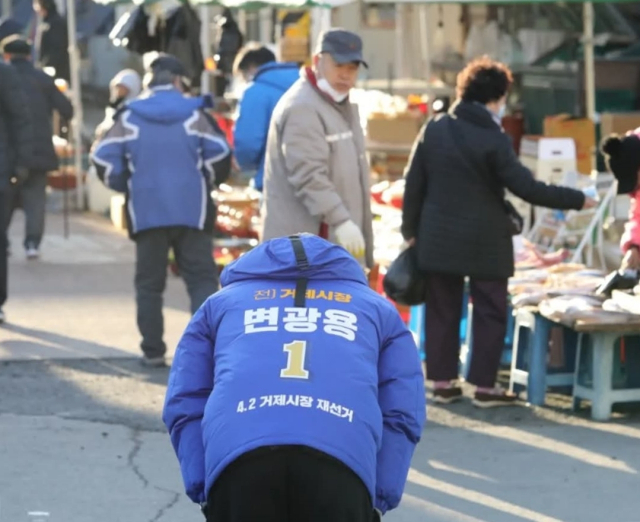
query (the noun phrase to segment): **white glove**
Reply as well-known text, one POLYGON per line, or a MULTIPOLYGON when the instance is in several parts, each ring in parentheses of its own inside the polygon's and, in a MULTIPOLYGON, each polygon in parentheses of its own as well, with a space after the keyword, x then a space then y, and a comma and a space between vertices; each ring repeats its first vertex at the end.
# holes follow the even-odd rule
POLYGON ((353 221, 349 220, 336 227, 335 232, 337 243, 341 245, 355 257, 360 258, 364 256, 365 248, 365 243, 363 235, 359 227, 353 222, 353 221))
POLYGON ((383 516, 381 511, 379 509, 375 508, 374 507, 374 512, 376 516, 377 517, 373 520, 380 521, 381 521, 383 516))

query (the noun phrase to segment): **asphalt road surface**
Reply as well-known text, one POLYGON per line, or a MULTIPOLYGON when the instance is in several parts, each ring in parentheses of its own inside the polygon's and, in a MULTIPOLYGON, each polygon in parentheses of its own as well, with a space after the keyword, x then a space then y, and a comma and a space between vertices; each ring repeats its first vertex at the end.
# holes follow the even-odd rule
MULTIPOLYGON (((5 309, 10 322, 0 329, 0 522, 186 522, 203 520, 198 509, 184 495, 178 466, 160 417, 168 371, 143 369, 139 366, 133 295, 132 243, 99 218, 73 217, 70 239, 63 238, 60 216, 50 216, 42 261, 26 262, 20 250, 22 222, 17 218, 12 226, 11 297, 5 309)), ((640 407, 619 410, 610 423, 591 423, 587 409, 577 415, 568 414, 568 399, 552 395, 546 408, 521 407, 479 412, 466 402, 445 408, 430 407, 428 424, 415 456, 401 507, 383 518, 390 522, 509 522, 513 521, 640 522, 640 407)), ((172 348, 189 318, 186 293, 180 279, 171 279, 166 294, 166 340, 172 348)))

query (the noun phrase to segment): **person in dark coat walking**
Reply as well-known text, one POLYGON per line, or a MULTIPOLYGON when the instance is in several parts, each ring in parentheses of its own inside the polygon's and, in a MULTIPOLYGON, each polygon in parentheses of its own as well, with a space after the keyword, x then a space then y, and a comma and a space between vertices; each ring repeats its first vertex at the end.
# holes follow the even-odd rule
POLYGON ((43 68, 50 67, 55 68, 55 77, 70 81, 70 68, 68 46, 68 33, 66 20, 59 14, 55 0, 34 0, 34 10, 38 16, 38 24, 36 32, 35 47, 39 66, 43 68))
POLYGON ((28 259, 35 259, 39 257, 39 248, 44 231, 47 177, 47 172, 58 170, 59 162, 52 141, 52 124, 53 110, 57 111, 64 120, 70 120, 73 116, 73 106, 67 97, 56 87, 54 79, 41 70, 35 68, 30 60, 32 46, 18 36, 4 42, 3 51, 5 61, 11 64, 18 71, 22 87, 29 100, 29 108, 34 126, 33 132, 34 148, 28 177, 21 183, 13 184, 8 192, 6 223, 7 229, 19 199, 22 205, 26 218, 24 245, 28 259))
POLYGON ((29 110, 27 98, 23 90, 17 73, 10 65, 0 63, 0 323, 4 322, 5 318, 2 308, 7 299, 7 234, 4 222, 6 199, 6 192, 14 175, 18 180, 25 179, 28 175, 28 169, 33 153, 33 127, 29 110))
POLYGON ((217 70, 215 89, 215 96, 222 97, 230 83, 232 75, 234 61, 237 54, 243 45, 244 39, 242 33, 229 8, 225 8, 222 15, 218 18, 216 23, 219 31, 217 41, 215 58, 217 70))
POLYGON ((409 244, 415 244, 419 267, 426 274, 427 379, 434 381, 434 402, 448 403, 460 399, 463 393, 457 384, 459 352, 459 333, 465 277, 470 277, 473 305, 473 350, 468 381, 476 386, 474 404, 480 408, 514 403, 515 397, 494 387, 506 333, 507 313, 507 282, 514 272, 513 240, 504 201, 505 189, 533 205, 561 209, 579 209, 596 205, 580 191, 549 185, 535 180, 531 172, 519 162, 509 138, 501 129, 501 120, 512 78, 507 66, 484 57, 470 63, 457 77, 457 101, 448 114, 438 115, 427 123, 416 140, 407 170, 403 209, 402 234, 409 244))

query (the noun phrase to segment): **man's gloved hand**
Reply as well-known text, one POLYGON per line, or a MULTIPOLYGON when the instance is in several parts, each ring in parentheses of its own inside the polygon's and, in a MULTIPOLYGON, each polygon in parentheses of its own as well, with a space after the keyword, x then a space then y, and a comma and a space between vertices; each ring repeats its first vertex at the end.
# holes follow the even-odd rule
POLYGON ((365 247, 365 241, 361 230, 353 221, 349 220, 336 227, 335 233, 337 242, 353 255, 354 257, 359 258, 364 257, 365 247))
POLYGON ((201 511, 205 518, 206 519, 208 519, 207 508, 207 502, 201 502, 200 505, 201 511))
POLYGON ((27 179, 29 176, 29 171, 27 168, 23 167, 16 167, 15 170, 15 176, 16 182, 18 185, 22 185, 27 179))
POLYGON ((373 522, 381 522, 382 518, 382 514, 380 510, 376 508, 374 508, 374 513, 373 522))

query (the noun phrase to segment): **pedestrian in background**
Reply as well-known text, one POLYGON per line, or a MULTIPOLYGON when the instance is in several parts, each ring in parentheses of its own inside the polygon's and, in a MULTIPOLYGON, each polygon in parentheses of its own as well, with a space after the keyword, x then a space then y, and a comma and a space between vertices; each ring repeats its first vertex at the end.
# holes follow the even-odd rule
POLYGON ((4 41, 3 50, 4 60, 12 65, 18 73, 22 87, 29 101, 28 105, 33 125, 33 153, 27 178, 18 183, 12 184, 8 191, 8 197, 5 227, 9 227, 15 208, 21 203, 26 218, 24 244, 27 259, 37 259, 40 254, 40 246, 44 232, 45 224, 47 173, 59 169, 59 160, 54 148, 52 123, 54 111, 57 111, 63 120, 70 121, 73 116, 73 107, 69 99, 57 88, 54 79, 41 70, 35 68, 31 61, 32 46, 25 40, 17 36, 4 41))
POLYGON ((218 289, 218 274, 213 259, 212 237, 215 213, 210 191, 228 177, 231 163, 231 151, 214 120, 205 110, 211 105, 210 98, 185 96, 186 70, 174 56, 161 55, 150 64, 148 90, 136 100, 128 103, 116 117, 114 125, 94 147, 92 158, 98 174, 107 186, 126 195, 127 221, 130 234, 136 244, 136 271, 135 280, 138 326, 142 336, 143 365, 164 366, 166 347, 163 338, 162 296, 166 285, 169 248, 173 249, 179 269, 190 296, 192 314, 218 289))
POLYGON ((640 270, 640 127, 622 136, 614 134, 605 137, 602 141, 601 150, 604 155, 607 168, 615 177, 617 181, 617 194, 630 196, 630 204, 628 217, 620 243, 621 251, 623 255, 621 266, 621 270, 640 270))
POLYGON ((243 47, 236 58, 234 69, 234 75, 242 77, 248 84, 239 103, 239 110, 234 129, 234 139, 235 157, 239 165, 243 170, 256 172, 253 184, 257 190, 262 191, 267 138, 272 114, 277 103, 283 95, 299 78, 299 66, 294 63, 278 63, 274 54, 266 47, 254 42, 243 47))
POLYGON ((531 171, 521 164, 507 135, 502 130, 501 121, 513 75, 506 65, 483 57, 468 64, 457 76, 457 101, 447 114, 442 114, 429 121, 416 139, 407 170, 403 207, 402 235, 411 244, 415 244, 419 268, 426 273, 426 306, 425 329, 428 333, 426 344, 427 378, 434 381, 434 402, 449 403, 462 398, 462 390, 458 384, 459 334, 465 278, 469 276, 473 313, 473 351, 467 381, 476 386, 474 404, 480 408, 513 404, 517 397, 495 387, 507 326, 508 279, 515 273, 511 223, 505 201, 505 189, 533 205, 561 209, 580 209, 596 204, 580 191, 546 184, 535 180, 531 171))
POLYGON ((18 181, 25 180, 29 174, 29 168, 34 149, 33 136, 33 125, 28 105, 29 101, 20 82, 18 74, 12 66, 2 63, 0 67, 0 238, 0 324, 6 320, 3 307, 7 300, 8 294, 7 280, 8 274, 7 260, 8 250, 7 229, 5 225, 7 194, 12 178, 18 181))
POLYGON ((349 92, 356 84, 361 65, 366 67, 362 53, 362 41, 358 35, 342 29, 332 29, 321 35, 313 60, 313 67, 302 69, 300 79, 283 95, 274 111, 268 136, 265 168, 262 240, 268 240, 277 237, 303 232, 317 234, 345 247, 365 266, 373 267, 373 239, 370 186, 370 171, 366 155, 364 138, 357 106, 349 102, 349 92))
POLYGON ((216 52, 215 56, 216 70, 216 79, 214 89, 216 97, 222 98, 228 88, 232 74, 234 61, 244 42, 244 37, 238 25, 233 16, 231 9, 224 8, 223 13, 216 18, 216 24, 218 31, 216 41, 216 52))
POLYGON ((33 7, 36 14, 35 54, 38 66, 44 69, 51 66, 55 71, 55 77, 70 82, 70 72, 67 21, 59 14, 57 5, 55 0, 34 0, 33 7))
POLYGON ((195 502, 203 504, 208 522, 369 522, 399 505, 415 447, 421 436, 426 414, 423 376, 415 342, 392 304, 370 289, 360 265, 342 248, 311 234, 276 239, 263 243, 228 266, 222 274, 223 289, 208 300, 192 319, 179 343, 169 381, 163 416, 180 463, 187 494, 195 502))
POLYGON ((142 80, 139 74, 135 70, 129 69, 124 69, 115 75, 109 85, 109 103, 105 110, 105 118, 98 126, 95 133, 97 139, 101 138, 106 131, 114 124, 114 116, 126 103, 136 98, 142 92, 142 80))

